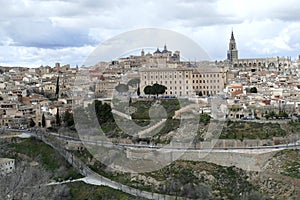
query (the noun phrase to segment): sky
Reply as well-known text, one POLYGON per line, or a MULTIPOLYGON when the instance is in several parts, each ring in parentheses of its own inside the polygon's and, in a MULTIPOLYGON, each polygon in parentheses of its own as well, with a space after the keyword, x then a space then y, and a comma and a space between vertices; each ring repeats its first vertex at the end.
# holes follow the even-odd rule
MULTIPOLYGON (((188 37, 202 47, 213 60, 225 60, 231 33, 233 29, 239 52, 239 58, 254 58, 284 56, 289 56, 296 59, 300 53, 300 0, 188 0, 176 0, 152 1, 130 0, 28 0, 0 0, 0 66, 13 66, 36 67, 42 65, 54 66, 57 61, 63 65, 70 63, 72 67, 83 65, 88 56, 100 45, 105 41, 120 34, 130 31, 143 28, 157 28, 175 31, 188 37)), ((153 44, 154 48, 159 44, 153 44)))

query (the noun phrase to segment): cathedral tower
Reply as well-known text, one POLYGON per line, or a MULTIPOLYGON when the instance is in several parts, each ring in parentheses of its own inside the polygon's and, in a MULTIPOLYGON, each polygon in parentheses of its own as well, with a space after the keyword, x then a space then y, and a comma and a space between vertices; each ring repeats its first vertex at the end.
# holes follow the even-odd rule
POLYGON ((230 41, 229 44, 229 48, 227 52, 227 59, 231 62, 236 61, 238 58, 238 51, 236 47, 236 43, 233 32, 232 30, 230 41))

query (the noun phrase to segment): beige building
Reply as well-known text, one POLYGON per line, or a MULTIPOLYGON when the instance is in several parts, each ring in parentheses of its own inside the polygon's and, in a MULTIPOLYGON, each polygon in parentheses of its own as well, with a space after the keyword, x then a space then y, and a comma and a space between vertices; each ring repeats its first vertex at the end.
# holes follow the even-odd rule
POLYGON ((146 67, 140 69, 141 83, 141 92, 148 85, 152 85, 156 83, 166 86, 167 88, 165 95, 170 96, 191 96, 198 95, 202 96, 215 95, 219 93, 223 92, 224 87, 226 82, 226 73, 220 68, 215 67, 205 68, 193 68, 178 66, 175 68, 171 67, 167 64, 164 68, 156 67, 146 67))
POLYGON ((194 69, 192 73, 192 77, 190 78, 193 91, 198 95, 202 96, 202 95, 206 96, 210 96, 218 94, 218 93, 222 93, 225 85, 226 85, 226 72, 224 72, 222 68, 212 67, 208 67, 200 68, 201 67, 194 69))
POLYGON ((188 83, 190 82, 190 78, 192 75, 193 69, 183 68, 184 67, 172 68, 165 67, 163 68, 154 67, 152 68, 146 68, 140 69, 141 77, 141 90, 142 92, 147 85, 152 85, 156 83, 166 86, 167 88, 165 95, 176 96, 186 96, 191 95, 193 91, 192 86, 188 83))

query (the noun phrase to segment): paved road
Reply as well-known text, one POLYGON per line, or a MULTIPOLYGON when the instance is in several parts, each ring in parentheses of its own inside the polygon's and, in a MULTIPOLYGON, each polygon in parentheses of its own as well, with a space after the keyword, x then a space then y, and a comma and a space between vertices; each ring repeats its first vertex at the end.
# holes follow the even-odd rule
MULTIPOLYGON (((113 143, 109 141, 98 141, 87 139, 82 139, 74 137, 68 136, 66 136, 52 132, 48 132, 46 133, 61 139, 68 140, 75 142, 81 143, 82 142, 90 144, 108 147, 111 147, 116 146, 129 148, 144 149, 162 149, 162 148, 166 150, 191 150, 196 151, 194 150, 203 151, 231 151, 236 152, 236 150, 245 152, 247 151, 252 152, 255 150, 280 150, 287 149, 300 148, 300 140, 299 140, 294 143, 284 144, 270 146, 266 146, 244 147, 229 147, 199 148, 189 147, 167 146, 150 145, 142 144, 133 144, 117 143, 113 143)), ((29 134, 33 134, 32 132, 21 130, 14 129, 10 129, 11 132, 15 131, 16 132, 21 132, 29 134)))

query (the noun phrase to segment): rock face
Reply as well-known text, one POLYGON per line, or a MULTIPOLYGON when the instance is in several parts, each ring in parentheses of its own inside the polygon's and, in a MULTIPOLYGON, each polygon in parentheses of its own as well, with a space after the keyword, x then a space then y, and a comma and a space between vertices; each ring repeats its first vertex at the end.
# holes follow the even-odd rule
POLYGON ((299 160, 300 162, 299 150, 283 150, 274 155, 272 158, 270 158, 264 167, 262 172, 249 172, 249 177, 251 182, 258 187, 260 191, 269 194, 272 199, 295 199, 299 198, 300 194, 300 178, 299 180, 300 175, 298 170, 299 160))
POLYGON ((256 185, 259 189, 261 191, 268 194, 273 199, 290 199, 299 195, 299 188, 297 189, 295 184, 294 186, 293 181, 288 183, 289 179, 282 176, 277 176, 273 174, 269 174, 263 173, 265 174, 260 174, 260 176, 252 179, 252 182, 256 183, 256 185))
POLYGON ((132 176, 131 181, 134 182, 140 182, 147 186, 155 186, 153 187, 158 188, 159 185, 161 185, 161 182, 149 176, 139 175, 141 174, 136 174, 132 176))

